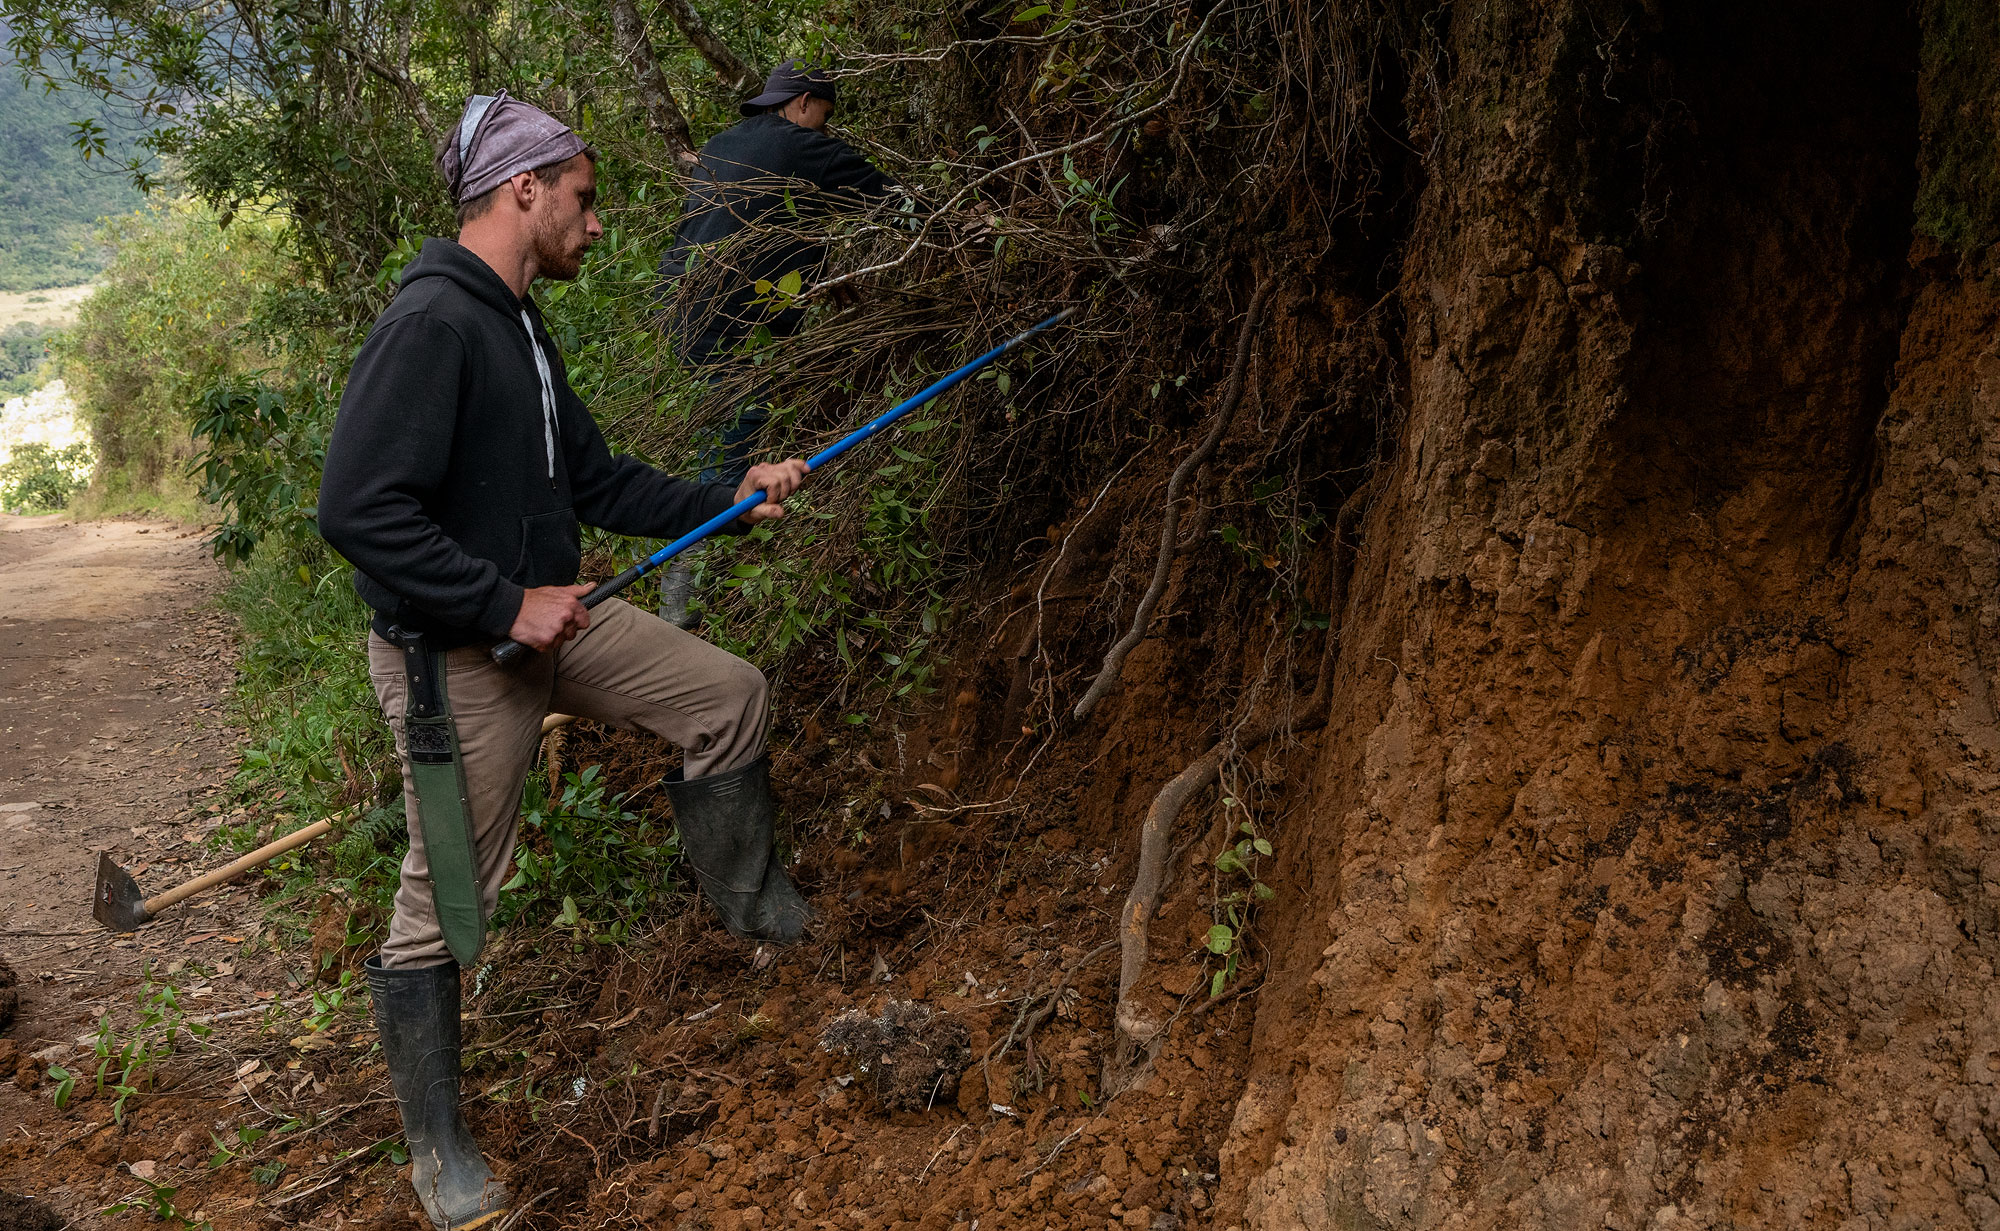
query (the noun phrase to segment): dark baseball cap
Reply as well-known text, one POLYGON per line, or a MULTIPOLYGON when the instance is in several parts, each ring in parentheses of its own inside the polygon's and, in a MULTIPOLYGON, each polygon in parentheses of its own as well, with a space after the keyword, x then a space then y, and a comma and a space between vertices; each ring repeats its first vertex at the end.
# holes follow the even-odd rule
POLYGON ((782 105, 803 94, 810 94, 832 103, 837 101, 835 81, 831 73, 823 69, 810 69, 800 60, 788 60, 779 64, 766 79, 762 93, 742 103, 739 110, 746 116, 756 114, 764 108, 782 105))

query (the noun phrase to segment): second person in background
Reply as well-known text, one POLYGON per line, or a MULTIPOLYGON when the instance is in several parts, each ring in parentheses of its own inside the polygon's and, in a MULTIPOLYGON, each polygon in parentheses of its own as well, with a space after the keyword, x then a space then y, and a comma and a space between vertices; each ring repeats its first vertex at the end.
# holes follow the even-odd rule
MULTIPOLYGON (((827 259, 826 242, 814 232, 831 213, 868 208, 884 199, 896 185, 848 144, 824 130, 837 102, 837 84, 829 72, 786 60, 770 74, 761 93, 740 105, 745 119, 711 138, 700 150, 676 238, 660 264, 672 333, 685 361, 713 385, 729 357, 760 328, 777 338, 797 333, 806 309, 756 289, 759 282, 775 285, 794 271, 809 285, 827 259)), ((702 481, 738 483, 748 465, 748 442, 769 418, 765 392, 759 389, 736 406, 701 475, 702 481)), ((694 553, 688 551, 670 563, 661 586, 660 617, 683 627, 689 625, 694 553)))

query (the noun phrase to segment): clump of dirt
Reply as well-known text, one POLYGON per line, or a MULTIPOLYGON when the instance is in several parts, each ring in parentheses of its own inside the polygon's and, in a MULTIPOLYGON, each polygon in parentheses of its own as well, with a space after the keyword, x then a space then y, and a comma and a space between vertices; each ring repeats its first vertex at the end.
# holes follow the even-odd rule
POLYGON ((965 1025, 952 1015, 912 1001, 891 1000, 879 1017, 854 1009, 836 1018, 820 1035, 821 1048, 851 1060, 854 1076, 883 1106, 894 1110, 921 1111, 940 1103, 955 1106, 959 1080, 970 1060, 969 1033, 965 1025))
POLYGON ((358 906, 341 895, 328 894, 319 901, 314 913, 310 941, 313 975, 318 982, 336 987, 345 973, 357 979, 362 977, 362 965, 374 946, 363 942, 377 933, 370 925, 379 923, 372 908, 358 906))
POLYGON ((33 1089, 40 1075, 40 1071, 31 1057, 23 1053, 16 1043, 10 1040, 0 1039, 0 1081, 10 1080, 21 1090, 33 1089))
POLYGON ((32 1198, 0 1190, 0 1231, 61 1231, 67 1221, 45 1204, 32 1198))

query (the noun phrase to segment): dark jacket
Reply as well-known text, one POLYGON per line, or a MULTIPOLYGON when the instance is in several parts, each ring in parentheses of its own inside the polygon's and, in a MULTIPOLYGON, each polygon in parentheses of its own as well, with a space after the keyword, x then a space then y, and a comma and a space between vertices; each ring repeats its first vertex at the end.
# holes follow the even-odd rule
POLYGON ((733 489, 672 478, 630 457, 612 455, 587 408, 567 384, 563 362, 532 301, 523 304, 482 259, 450 240, 430 239, 403 273, 400 291, 361 347, 346 385, 324 468, 317 519, 324 539, 356 566, 355 589, 377 613, 373 627, 381 633, 392 623, 431 634, 439 646, 506 637, 521 606, 524 588, 575 583, 580 565, 579 520, 617 533, 660 538, 677 536, 732 506, 733 489), (550 367, 556 409, 551 456, 539 377, 523 312, 550 367))
POLYGON ((698 363, 736 345, 762 323, 777 337, 796 331, 804 310, 795 306, 775 312, 754 287, 758 279, 774 283, 795 270, 808 285, 827 257, 824 245, 796 233, 823 228, 828 213, 864 208, 890 193, 894 184, 857 152, 835 137, 797 125, 774 112, 746 119, 717 135, 703 146, 675 241, 662 261, 661 272, 670 287, 672 323, 686 357, 698 363))

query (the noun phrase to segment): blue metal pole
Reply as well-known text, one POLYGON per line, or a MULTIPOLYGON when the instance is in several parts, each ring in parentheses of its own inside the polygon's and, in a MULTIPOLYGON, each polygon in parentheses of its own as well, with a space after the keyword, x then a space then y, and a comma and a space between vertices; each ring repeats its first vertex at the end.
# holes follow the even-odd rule
MULTIPOLYGON (((1071 306, 1025 330, 950 373, 807 460, 809 472, 816 472, 849 450, 875 436, 1041 332, 1069 318, 1077 309, 1071 306)), ((579 600, 585 608, 593 608, 766 501, 767 495, 760 490, 592 590, 579 600)), ((492 648, 491 658, 504 666, 529 651, 527 646, 509 639, 492 648)))

